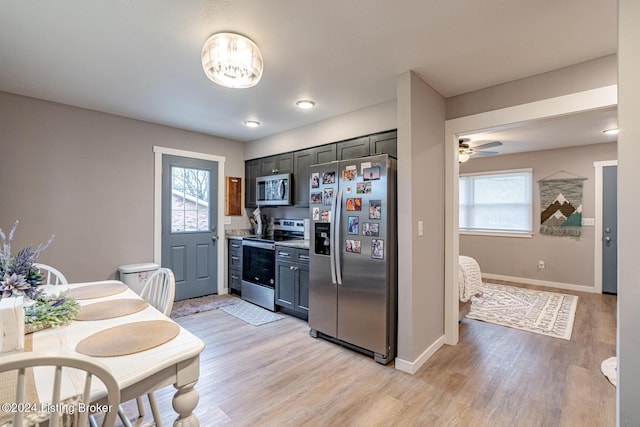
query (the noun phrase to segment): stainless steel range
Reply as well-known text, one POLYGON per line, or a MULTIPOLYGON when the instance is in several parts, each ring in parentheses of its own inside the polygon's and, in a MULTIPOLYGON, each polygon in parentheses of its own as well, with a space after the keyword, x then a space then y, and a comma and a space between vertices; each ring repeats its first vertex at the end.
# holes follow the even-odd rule
POLYGON ((246 237, 242 239, 243 250, 242 287, 241 298, 275 312, 275 242, 295 240, 300 240, 304 238, 304 221, 300 219, 274 219, 273 234, 259 237, 246 237))

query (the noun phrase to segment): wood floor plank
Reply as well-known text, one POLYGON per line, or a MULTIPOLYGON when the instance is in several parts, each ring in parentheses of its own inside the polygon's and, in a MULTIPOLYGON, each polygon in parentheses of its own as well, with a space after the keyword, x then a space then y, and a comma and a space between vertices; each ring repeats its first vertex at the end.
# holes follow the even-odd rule
MULTIPOLYGON (((307 322, 288 316, 282 320, 257 327, 247 324, 220 310, 214 310, 176 319, 181 325, 204 340, 207 346, 201 356, 201 376, 196 387, 200 393, 200 402, 196 410, 202 426, 452 426, 536 426, 615 425, 615 389, 600 372, 600 362, 615 354, 616 296, 560 291, 580 296, 571 342, 467 319, 460 322, 460 343, 455 346, 443 346, 414 376, 395 370, 392 364, 383 367, 368 357, 327 341, 309 337, 307 322)), ((168 387, 157 392, 157 398, 162 411, 164 424, 170 426, 176 416, 170 404, 175 389, 168 387)), ((125 405, 132 418, 135 413, 135 404, 129 402, 125 405)))

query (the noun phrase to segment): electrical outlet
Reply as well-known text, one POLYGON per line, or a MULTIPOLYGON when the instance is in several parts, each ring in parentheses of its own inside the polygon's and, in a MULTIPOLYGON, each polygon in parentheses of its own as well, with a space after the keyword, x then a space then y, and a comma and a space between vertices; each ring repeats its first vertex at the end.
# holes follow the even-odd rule
POLYGON ((584 226, 594 226, 595 224, 595 218, 582 218, 581 225, 584 226))
POLYGON ((538 269, 544 269, 545 267, 545 261, 543 260, 539 260, 538 263, 538 269))

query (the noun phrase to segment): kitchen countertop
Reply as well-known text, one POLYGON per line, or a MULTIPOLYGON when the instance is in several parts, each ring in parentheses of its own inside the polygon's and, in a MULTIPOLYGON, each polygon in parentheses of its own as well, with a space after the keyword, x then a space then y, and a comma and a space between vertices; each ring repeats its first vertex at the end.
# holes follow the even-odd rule
MULTIPOLYGON (((309 240, 299 239, 295 239, 291 240, 281 241, 274 243, 278 246, 283 246, 296 248, 301 249, 309 249, 309 240)), ((228 239, 241 240, 245 237, 256 237, 256 234, 251 234, 250 230, 228 230, 225 237, 228 239)))

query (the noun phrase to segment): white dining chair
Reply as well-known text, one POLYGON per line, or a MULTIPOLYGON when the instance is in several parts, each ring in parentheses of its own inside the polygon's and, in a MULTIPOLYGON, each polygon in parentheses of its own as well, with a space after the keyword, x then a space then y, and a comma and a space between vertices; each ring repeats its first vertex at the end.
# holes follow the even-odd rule
POLYGON ((38 263, 34 263, 34 267, 38 268, 42 276, 42 285, 64 285, 68 284, 68 281, 64 275, 60 271, 53 267, 45 264, 38 263))
MULTIPOLYGON (((118 408, 120 401, 120 392, 119 385, 110 371, 106 366, 94 358, 76 353, 47 352, 25 352, 0 357, 0 372, 5 376, 12 372, 16 373, 16 396, 15 400, 16 408, 20 408, 24 403, 34 403, 26 401, 29 393, 27 377, 29 369, 36 367, 51 367, 53 375, 53 386, 51 392, 51 407, 60 406, 75 405, 74 409, 67 414, 55 413, 48 411, 14 411, 12 422, 6 422, 3 426, 19 426, 46 425, 47 420, 50 427, 58 427, 71 422, 74 426, 85 427, 89 424, 89 413, 78 411, 79 403, 91 404, 90 393, 94 377, 98 379, 104 386, 107 392, 106 399, 111 408, 118 408), (84 372, 84 386, 81 395, 61 401, 61 391, 63 371, 69 368, 75 370, 74 375, 78 375, 76 370, 84 372), (69 421, 68 417, 75 418, 77 415, 77 420, 69 421)), ((115 424, 116 410, 105 412, 102 427, 111 427, 115 424)), ((47 401, 48 397, 38 397, 41 402, 47 401)))
MULTIPOLYGON (((169 316, 172 310, 175 294, 175 278, 172 270, 165 268, 160 268, 153 273, 148 279, 140 295, 148 303, 166 316, 169 316)), ((154 422, 153 424, 157 427, 162 427, 162 423, 159 408, 154 392, 153 391, 147 394, 154 422)), ((144 418, 144 405, 141 397, 136 398, 139 414, 139 418, 144 418)), ((124 421, 126 417, 123 410, 120 406, 119 411, 120 419, 124 421)), ((124 423, 128 427, 128 423, 124 423)))

